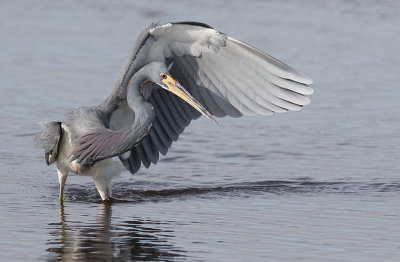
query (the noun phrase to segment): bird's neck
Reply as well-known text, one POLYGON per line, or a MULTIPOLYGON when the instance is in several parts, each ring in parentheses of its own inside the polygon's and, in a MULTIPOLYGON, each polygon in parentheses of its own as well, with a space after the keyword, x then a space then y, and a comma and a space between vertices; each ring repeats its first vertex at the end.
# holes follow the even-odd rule
POLYGON ((127 101, 130 108, 134 111, 135 115, 135 120, 133 125, 134 131, 138 137, 144 137, 149 131, 153 122, 155 115, 153 107, 150 103, 145 100, 142 94, 141 89, 144 82, 147 81, 147 77, 139 75, 133 77, 128 85, 127 96, 127 101))
POLYGON ((148 82, 150 82, 149 81, 146 76, 144 76, 138 75, 140 76, 133 77, 128 85, 127 92, 127 101, 129 106, 135 113, 135 119, 136 121, 136 117, 142 117, 140 116, 146 117, 150 116, 153 114, 154 116, 153 108, 151 104, 144 99, 142 92, 143 87, 144 89, 144 84, 148 82))

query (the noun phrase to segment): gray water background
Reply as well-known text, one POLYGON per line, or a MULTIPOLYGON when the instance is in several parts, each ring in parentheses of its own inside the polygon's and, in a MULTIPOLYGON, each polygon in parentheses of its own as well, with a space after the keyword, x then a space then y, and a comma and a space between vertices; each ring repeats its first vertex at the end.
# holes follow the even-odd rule
POLYGON ((400 255, 400 142, 399 138, 400 124, 400 5, 398 1, 254 1, 26 1, 0 1, 0 261, 110 260, 257 261, 399 261, 400 255), (68 177, 64 207, 57 204, 58 185, 55 167, 45 165, 42 151, 34 148, 32 140, 39 127, 36 122, 55 119, 69 110, 84 105, 96 105, 108 95, 140 30, 151 22, 190 20, 205 22, 234 37, 260 48, 313 78, 315 91, 311 98, 312 103, 301 111, 275 115, 270 117, 246 117, 239 119, 219 119, 219 127, 204 119, 194 121, 159 163, 132 176, 127 171, 113 184, 114 195, 118 200, 111 204, 101 204, 91 178, 72 176, 68 177))

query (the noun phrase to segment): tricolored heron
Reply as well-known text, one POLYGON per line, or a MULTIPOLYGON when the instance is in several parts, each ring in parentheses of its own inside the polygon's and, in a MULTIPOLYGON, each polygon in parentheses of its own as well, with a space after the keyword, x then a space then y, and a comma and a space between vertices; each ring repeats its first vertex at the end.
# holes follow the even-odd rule
POLYGON ((48 166, 56 161, 60 187, 59 200, 63 200, 63 191, 68 173, 92 176, 102 200, 110 199, 111 195, 111 180, 115 173, 112 157, 118 156, 126 168, 133 174, 138 171, 142 164, 147 168, 158 161, 160 153, 164 155, 190 122, 202 115, 214 121, 214 117, 253 115, 270 115, 276 112, 285 112, 289 110, 299 110, 310 102, 306 95, 312 94, 311 79, 269 55, 249 45, 220 32, 205 24, 194 22, 179 22, 150 26, 141 33, 123 69, 120 77, 108 98, 100 105, 80 108, 69 113, 60 120, 42 123, 42 130, 35 138, 36 144, 45 149, 45 159, 48 166))

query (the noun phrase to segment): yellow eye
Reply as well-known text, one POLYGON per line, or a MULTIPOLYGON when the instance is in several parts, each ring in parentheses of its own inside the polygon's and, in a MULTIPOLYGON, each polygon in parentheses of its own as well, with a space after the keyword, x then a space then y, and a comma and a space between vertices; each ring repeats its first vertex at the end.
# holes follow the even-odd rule
POLYGON ((163 79, 167 79, 167 75, 163 73, 160 75, 163 79))

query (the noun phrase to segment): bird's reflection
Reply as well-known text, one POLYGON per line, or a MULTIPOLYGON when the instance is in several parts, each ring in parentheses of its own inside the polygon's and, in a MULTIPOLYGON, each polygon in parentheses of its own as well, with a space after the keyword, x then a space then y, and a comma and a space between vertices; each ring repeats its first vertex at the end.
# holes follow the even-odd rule
POLYGON ((115 260, 119 261, 144 260, 171 260, 177 257, 182 257, 184 252, 179 250, 168 242, 171 238, 171 230, 159 229, 166 226, 169 223, 137 219, 122 222, 117 225, 112 224, 112 205, 107 203, 102 203, 99 207, 98 214, 95 221, 91 222, 78 222, 69 220, 63 206, 60 207, 60 222, 49 224, 51 237, 46 243, 50 246, 47 250, 47 261, 69 261, 73 260, 82 261, 110 261, 115 260))

